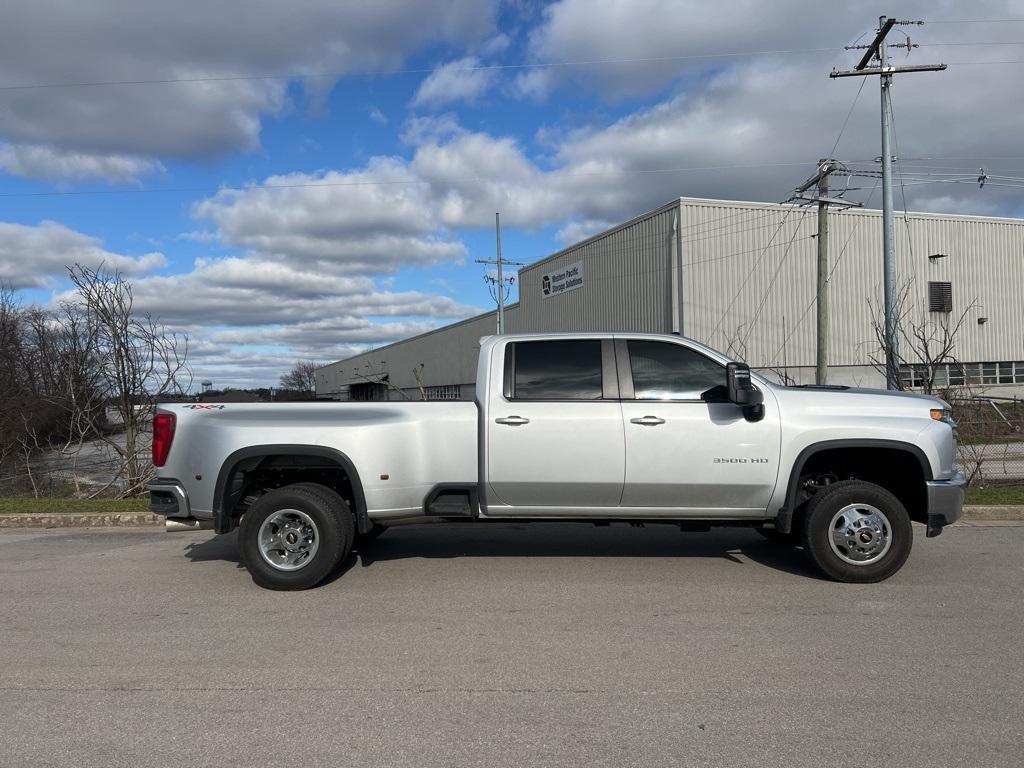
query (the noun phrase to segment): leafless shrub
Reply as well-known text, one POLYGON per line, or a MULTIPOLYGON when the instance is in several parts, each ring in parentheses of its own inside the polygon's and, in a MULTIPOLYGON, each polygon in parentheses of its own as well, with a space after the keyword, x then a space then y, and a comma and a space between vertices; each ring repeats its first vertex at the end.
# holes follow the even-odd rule
POLYGON ((310 395, 315 392, 316 379, 315 372, 323 364, 313 361, 305 360, 296 362, 292 368, 280 378, 280 387, 284 389, 310 395))
POLYGON ((76 289, 76 296, 69 310, 72 314, 81 312, 82 323, 88 327, 91 344, 91 363, 100 402, 109 405, 117 415, 120 430, 116 436, 97 421, 95 407, 84 408, 82 431, 99 437, 119 461, 119 469, 111 485, 119 486, 120 495, 128 495, 142 491, 153 471, 146 456, 147 435, 156 403, 165 396, 185 394, 191 385, 191 372, 187 362, 188 337, 170 331, 149 315, 135 312, 131 284, 119 273, 75 265, 69 269, 69 277, 76 289))

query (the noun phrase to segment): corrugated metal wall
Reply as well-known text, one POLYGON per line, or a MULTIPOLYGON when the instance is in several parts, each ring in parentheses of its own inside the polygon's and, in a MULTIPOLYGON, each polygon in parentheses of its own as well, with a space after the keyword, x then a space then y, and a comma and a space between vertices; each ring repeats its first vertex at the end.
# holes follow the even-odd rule
MULTIPOLYGON (((683 198, 530 265, 519 273, 520 302, 506 310, 508 332, 579 331, 623 331, 670 332, 673 219, 677 219, 683 334, 745 359, 757 368, 815 365, 816 208, 683 198), (544 298, 541 277, 578 261, 583 264, 584 282, 580 289, 544 298)), ((913 214, 896 217, 898 281, 908 297, 907 315, 913 323, 955 322, 966 311, 966 319, 958 335, 955 357, 963 362, 1024 360, 1024 221, 934 214, 913 214), (954 311, 948 316, 927 312, 927 282, 951 281, 954 311)), ((830 365, 866 367, 878 348, 872 324, 882 316, 881 215, 879 211, 833 210, 830 215, 831 308, 830 365)), ((417 386, 411 371, 422 362, 424 386, 474 383, 479 339, 495 332, 493 312, 320 369, 317 384, 319 396, 334 395, 345 385, 387 372, 393 384, 406 390, 417 386)))
POLYGON ((678 201, 675 201, 617 228, 557 253, 522 270, 520 274, 520 312, 509 326, 510 332, 569 331, 626 331, 665 332, 669 330, 670 296, 669 265, 673 220, 679 213, 678 201), (545 298, 541 286, 542 275, 576 262, 583 263, 584 285, 577 290, 545 298))
MULTIPOLYGON (((720 349, 736 348, 755 366, 813 365, 815 357, 816 207, 794 209, 788 206, 684 200, 681 229, 685 334, 720 349)), ((907 297, 906 310, 909 324, 956 322, 966 310, 966 318, 957 337, 956 357, 962 361, 1024 360, 1024 221, 929 214, 912 214, 896 219, 898 284, 907 297), (951 281, 954 311, 948 315, 927 312, 927 282, 951 281), (979 317, 989 318, 983 326, 977 323, 979 317)), ((865 365, 877 347, 873 325, 881 316, 882 294, 881 217, 878 211, 850 210, 830 213, 829 246, 832 274, 830 288, 830 365, 865 365)))

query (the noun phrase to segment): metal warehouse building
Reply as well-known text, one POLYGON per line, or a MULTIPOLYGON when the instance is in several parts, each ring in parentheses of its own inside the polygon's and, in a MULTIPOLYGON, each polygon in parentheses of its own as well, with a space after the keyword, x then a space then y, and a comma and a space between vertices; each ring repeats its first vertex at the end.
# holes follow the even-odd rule
MULTIPOLYGON (((680 198, 519 270, 519 302, 506 308, 506 332, 633 331, 683 334, 750 363, 754 368, 801 383, 814 382, 817 208, 783 205, 680 198)), ((959 325, 953 354, 958 363, 942 367, 936 378, 937 385, 970 383, 1011 393, 1024 391, 1024 220, 972 216, 913 213, 896 217, 898 283, 905 326, 941 336, 941 327, 959 325)), ((472 399, 480 337, 496 333, 496 312, 491 312, 319 368, 316 375, 317 397, 325 399, 472 399)), ((872 362, 881 355, 874 326, 882 319, 881 212, 853 209, 829 213, 830 277, 829 383, 884 387, 884 376, 872 362)), ((902 345, 903 377, 910 386, 919 382, 912 345, 902 345)))

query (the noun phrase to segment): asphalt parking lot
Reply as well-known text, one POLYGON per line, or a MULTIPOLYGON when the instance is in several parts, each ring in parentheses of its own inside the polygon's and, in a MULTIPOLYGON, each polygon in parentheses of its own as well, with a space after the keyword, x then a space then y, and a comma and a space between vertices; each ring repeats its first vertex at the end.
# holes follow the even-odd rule
POLYGON ((393 529, 350 560, 341 576, 312 592, 275 594, 255 587, 238 564, 234 537, 146 530, 0 531, 0 766, 549 766, 1019 766, 1024 748, 1024 527, 957 527, 930 541, 920 530, 910 562, 894 579, 879 585, 842 585, 819 579, 796 551, 781 550, 747 530, 684 535, 671 527, 474 526, 393 529))

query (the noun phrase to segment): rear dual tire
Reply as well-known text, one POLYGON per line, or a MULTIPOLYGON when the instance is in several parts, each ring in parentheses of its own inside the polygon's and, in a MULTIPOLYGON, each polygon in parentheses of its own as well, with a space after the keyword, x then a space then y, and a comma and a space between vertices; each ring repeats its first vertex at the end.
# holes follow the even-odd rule
POLYGON ((331 489, 317 484, 305 483, 286 486, 266 493, 253 503, 242 518, 239 531, 240 558, 256 584, 267 589, 280 590, 300 590, 314 587, 331 574, 350 553, 355 536, 354 517, 345 500, 331 489))

